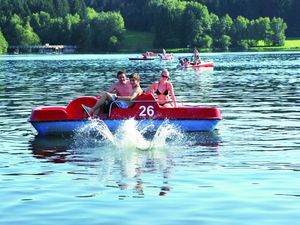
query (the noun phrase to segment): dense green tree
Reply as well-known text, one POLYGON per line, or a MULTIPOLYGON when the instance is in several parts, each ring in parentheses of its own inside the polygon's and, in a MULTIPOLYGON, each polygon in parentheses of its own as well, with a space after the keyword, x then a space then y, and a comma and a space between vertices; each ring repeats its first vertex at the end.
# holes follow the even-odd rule
POLYGON ((9 22, 7 33, 7 37, 10 45, 32 45, 39 44, 40 42, 39 36, 34 32, 28 20, 26 21, 24 25, 23 26, 23 22, 21 19, 18 15, 13 15, 9 22))
POLYGON ((233 46, 238 46, 238 42, 239 44, 241 40, 243 40, 248 39, 248 35, 249 35, 248 31, 249 21, 248 19, 241 16, 238 16, 237 18, 233 20, 233 22, 231 32, 231 37, 233 46))
POLYGON ((252 46, 257 45, 258 41, 261 40, 267 41, 267 39, 269 36, 271 31, 270 28, 270 19, 266 17, 262 18, 261 16, 260 18, 250 21, 248 32, 249 34, 248 39, 252 41, 249 42, 252 46))
POLYGON ((222 35, 220 39, 218 41, 219 47, 223 50, 228 50, 231 44, 231 37, 227 35, 222 35))
POLYGON ((63 17, 70 13, 70 8, 68 0, 53 0, 54 7, 55 11, 55 16, 58 17, 63 17))
POLYGON ((50 14, 46 12, 40 11, 42 12, 32 14, 31 19, 31 23, 33 28, 37 33, 41 39, 42 43, 51 43, 51 37, 52 33, 50 28, 52 21, 50 14))
POLYGON ((116 12, 102 12, 98 13, 94 10, 90 8, 87 8, 87 14, 86 12, 87 17, 80 27, 81 32, 79 34, 78 43, 81 43, 83 48, 87 50, 97 51, 112 51, 116 49, 119 45, 119 43, 122 39, 125 28, 124 21, 120 13, 116 12))
POLYGON ((210 49, 212 47, 213 41, 212 37, 211 37, 208 35, 204 35, 200 36, 197 36, 195 37, 193 42, 194 46, 201 46, 202 48, 206 48, 210 49))
MULTIPOLYGON (((247 18, 251 20, 261 17, 270 17, 268 18, 278 17, 282 18, 288 24, 288 28, 287 33, 294 36, 300 36, 300 15, 299 11, 300 7, 300 0, 195 0, 207 6, 210 11, 220 16, 227 14, 229 14, 232 18, 236 18, 238 16, 242 16, 247 18)), ((191 0, 189 1, 195 1, 191 0)))
POLYGON ((221 49, 228 50, 228 49, 231 44, 230 32, 231 32, 233 24, 233 22, 232 18, 228 15, 227 14, 219 19, 218 15, 212 14, 211 15, 212 24, 211 29, 211 33, 214 41, 213 42, 213 47, 217 49, 221 49))
POLYGON ((77 44, 85 50, 106 51, 117 50, 121 45, 126 23, 126 28, 134 30, 153 32, 155 47, 179 47, 194 46, 206 48, 217 48, 228 49, 229 46, 238 47, 245 49, 252 45, 256 45, 261 40, 273 45, 280 45, 284 43, 287 26, 283 18, 293 22, 291 28, 300 34, 299 26, 300 16, 296 9, 300 7, 299 1, 292 0, 161 0, 65 0, 0 0, 0 24, 3 34, 10 44, 29 44, 40 43, 63 44, 77 44), (270 20, 268 15, 272 15, 275 19, 270 20), (296 22, 295 18, 299 18, 296 22))
POLYGON ((3 34, 0 28, 0 54, 6 53, 8 48, 8 44, 4 36, 3 35, 3 34))
POLYGON ((85 18, 86 14, 85 16, 86 10, 86 5, 84 1, 80 0, 71 0, 69 1, 70 9, 70 14, 75 15, 73 14, 78 14, 81 18, 85 18))
POLYGON ((181 41, 179 35, 180 37, 181 29, 182 15, 184 8, 184 4, 180 3, 180 1, 176 0, 169 0, 167 1, 161 1, 153 2, 152 6, 152 11, 157 13, 154 16, 155 22, 154 27, 155 25, 155 39, 154 43, 156 47, 175 47, 180 46, 181 41))
POLYGON ((269 36, 268 38, 272 44, 273 45, 277 46, 281 46, 284 45, 285 38, 285 31, 287 28, 287 26, 285 22, 281 18, 277 18, 273 17, 270 23, 270 27, 271 31, 269 36))
POLYGON ((186 7, 183 14, 183 27, 182 32, 184 36, 184 44, 192 46, 195 45, 198 47, 207 47, 205 46, 197 46, 200 42, 198 41, 200 37, 202 37, 210 32, 212 23, 209 12, 208 13, 207 7, 195 2, 191 2, 186 4, 186 7))
MULTIPOLYGON (((56 16, 56 11, 55 6, 53 0, 27 0, 28 6, 30 10, 30 13, 28 14, 38 13, 42 11, 45 12, 47 12, 51 17, 56 16)), ((15 13, 19 14, 18 11, 15 11, 15 13)), ((20 0, 16 0, 18 1, 20 0)))
POLYGON ((32 27, 31 27, 29 22, 26 22, 25 26, 23 27, 20 39, 20 45, 36 45, 40 44, 40 39, 38 35, 33 31, 32 27))

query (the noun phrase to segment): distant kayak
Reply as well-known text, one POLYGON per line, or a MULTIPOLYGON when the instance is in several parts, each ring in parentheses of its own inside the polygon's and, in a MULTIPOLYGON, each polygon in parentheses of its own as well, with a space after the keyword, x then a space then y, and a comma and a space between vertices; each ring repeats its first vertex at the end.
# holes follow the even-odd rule
POLYGON ((151 57, 143 58, 145 57, 130 57, 129 60, 153 60, 156 58, 151 57))

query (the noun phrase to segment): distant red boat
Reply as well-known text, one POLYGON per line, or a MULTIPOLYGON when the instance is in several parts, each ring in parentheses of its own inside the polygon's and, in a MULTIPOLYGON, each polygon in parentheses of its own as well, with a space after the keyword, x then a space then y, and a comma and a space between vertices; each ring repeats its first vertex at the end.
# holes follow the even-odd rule
POLYGON ((212 68, 214 67, 214 63, 211 61, 201 61, 201 63, 194 65, 195 64, 181 65, 179 63, 178 67, 183 68, 192 68, 196 69, 201 68, 212 68))
POLYGON ((154 60, 156 58, 157 54, 158 53, 150 52, 145 52, 147 53, 143 53, 141 56, 137 57, 132 57, 128 59, 130 60, 154 60))

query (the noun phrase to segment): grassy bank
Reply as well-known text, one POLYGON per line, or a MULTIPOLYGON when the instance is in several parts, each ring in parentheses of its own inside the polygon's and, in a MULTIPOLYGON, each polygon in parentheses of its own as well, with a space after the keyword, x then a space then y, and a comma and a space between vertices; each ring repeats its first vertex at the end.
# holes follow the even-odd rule
POLYGON ((250 48, 251 51, 299 51, 300 49, 300 38, 287 38, 284 46, 264 46, 264 43, 262 42, 260 42, 259 46, 253 47, 250 48))
MULTIPOLYGON (((119 52, 122 53, 139 53, 149 51, 162 52, 162 49, 156 49, 153 47, 154 35, 153 33, 147 32, 126 31, 123 46, 119 52)), ((258 46, 249 48, 249 51, 300 51, 300 37, 298 38, 287 38, 284 46, 280 46, 276 47, 272 46, 265 46, 263 42, 260 42, 258 46)), ((174 48, 170 49, 166 48, 167 52, 179 53, 184 52, 190 52, 193 51, 189 48, 174 48)), ((210 50, 208 49, 198 49, 202 52, 210 52, 210 50)))
POLYGON ((122 47, 120 50, 120 52, 128 53, 143 52, 150 51, 154 48, 153 47, 154 34, 147 32, 146 32, 126 31, 125 35, 124 36, 124 42, 122 47))

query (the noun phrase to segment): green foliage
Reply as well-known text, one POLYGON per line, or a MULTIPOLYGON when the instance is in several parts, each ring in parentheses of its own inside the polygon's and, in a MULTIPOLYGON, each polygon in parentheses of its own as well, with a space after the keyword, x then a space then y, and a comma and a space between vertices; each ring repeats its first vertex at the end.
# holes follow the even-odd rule
POLYGON ((231 37, 227 35, 223 35, 219 38, 214 40, 213 47, 216 49, 225 50, 225 51, 229 50, 229 48, 231 45, 231 37))
POLYGON ((207 49, 211 48, 213 41, 213 39, 208 35, 205 35, 201 36, 196 36, 193 41, 193 46, 195 46, 201 48, 209 48, 207 49))
POLYGON ((152 13, 153 11, 154 25, 153 23, 155 36, 154 42, 154 46, 159 48, 162 47, 174 47, 180 45, 181 41, 182 25, 182 16, 184 8, 184 3, 177 0, 170 0, 166 1, 152 1, 149 6, 152 13))
POLYGON ((110 51, 118 49, 120 45, 119 41, 122 40, 125 29, 124 20, 119 12, 101 12, 99 13, 94 10, 90 8, 87 8, 86 18, 80 26, 80 32, 78 41, 85 50, 94 51, 110 51))
POLYGON ((286 22, 285 24, 283 20, 284 19, 278 18, 272 18, 270 25, 271 32, 270 33, 268 38, 272 44, 272 45, 277 46, 283 46, 286 38, 285 35, 285 31, 287 28, 286 22))
POLYGON ((246 40, 241 40, 237 42, 237 48, 241 50, 248 50, 249 48, 249 42, 246 40))
POLYGON ((29 22, 27 21, 24 25, 24 23, 19 16, 15 14, 12 17, 8 23, 7 35, 9 42, 10 45, 33 45, 38 44, 40 43, 40 39, 38 35, 34 32, 29 22))
POLYGON ((118 48, 120 44, 117 37, 116 36, 112 36, 109 38, 108 45, 108 49, 112 51, 116 51, 118 48))
POLYGON ((299 11, 300 7, 300 1, 298 0, 243 0, 195 0, 202 4, 207 5, 210 11, 220 16, 227 14, 234 18, 238 16, 242 16, 251 19, 262 17, 269 17, 267 18, 279 17, 283 19, 288 25, 287 31, 288 36, 300 36, 300 15, 299 11))
MULTIPOLYGON (((256 45, 261 40, 270 45, 280 46, 284 44, 287 26, 283 18, 275 17, 272 20, 268 17, 258 17, 255 9, 260 6, 257 1, 247 0, 240 1, 202 0, 125 0, 106 0, 100 1, 90 0, 0 0, 0 24, 3 34, 10 45, 33 45, 42 43, 78 45, 83 51, 118 51, 123 45, 125 27, 138 31, 152 32, 151 44, 158 48, 172 48, 192 46, 209 49, 210 48, 226 50, 230 47, 237 47, 243 49, 256 45), (237 16, 234 20, 232 16, 237 16)), ((271 11, 271 5, 276 8, 277 15, 285 15, 296 6, 300 6, 295 0, 270 0, 270 6, 263 2, 260 5, 264 5, 264 10, 271 11)), ((134 42, 139 49, 145 49, 143 40, 139 39, 134 42)))
POLYGON ((219 49, 228 50, 228 49, 231 44, 231 39, 230 34, 231 36, 231 30, 233 26, 233 20, 227 15, 224 16, 219 19, 219 17, 213 14, 211 14, 212 21, 211 32, 211 33, 213 37, 213 46, 215 49, 219 49))
POLYGON ((251 45, 255 44, 260 40, 268 41, 267 40, 267 39, 269 36, 271 31, 270 28, 270 19, 266 17, 264 18, 261 17, 257 19, 251 21, 249 27, 249 39, 253 40, 251 45))
POLYGON ((241 16, 238 16, 233 22, 231 32, 231 36, 233 43, 233 45, 237 45, 237 43, 241 40, 247 39, 248 35, 248 31, 249 21, 248 19, 241 16))
POLYGON ((194 2, 191 2, 186 4, 186 6, 183 17, 184 23, 183 34, 184 32, 184 39, 183 43, 186 45, 191 45, 195 44, 195 41, 199 43, 198 39, 206 34, 208 34, 211 28, 212 21, 211 21, 209 13, 206 7, 198 3, 194 2))
POLYGON ((25 26, 22 29, 21 27, 20 43, 18 44, 26 46, 27 45, 36 45, 40 44, 40 39, 38 35, 34 32, 33 31, 32 27, 30 25, 28 21, 25 26))
POLYGON ((6 53, 7 52, 8 44, 4 36, 3 35, 2 31, 1 33, 1 28, 0 30, 0 54, 6 53))

